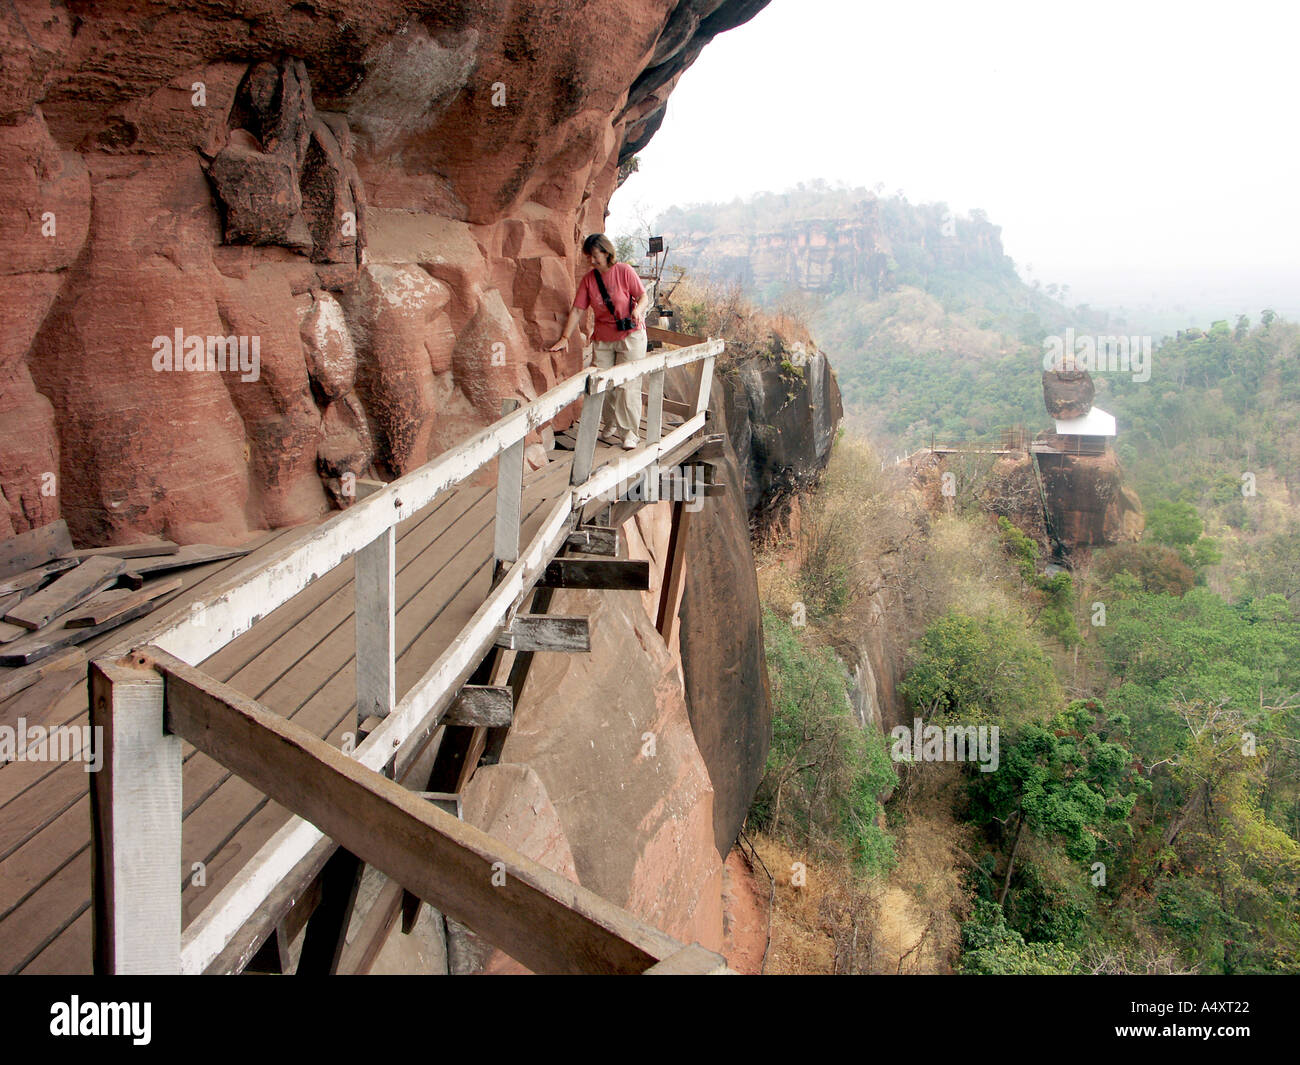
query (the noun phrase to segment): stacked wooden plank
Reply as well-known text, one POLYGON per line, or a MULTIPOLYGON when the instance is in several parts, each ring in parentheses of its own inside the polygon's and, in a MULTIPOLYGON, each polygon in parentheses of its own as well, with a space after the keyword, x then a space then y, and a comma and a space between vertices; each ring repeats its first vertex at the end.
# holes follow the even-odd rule
POLYGON ((113 547, 75 549, 63 519, 0 542, 0 699, 8 698, 52 672, 84 663, 85 657, 75 646, 150 612, 182 587, 183 580, 172 571, 246 553, 247 549, 192 545, 184 547, 163 539, 113 547))

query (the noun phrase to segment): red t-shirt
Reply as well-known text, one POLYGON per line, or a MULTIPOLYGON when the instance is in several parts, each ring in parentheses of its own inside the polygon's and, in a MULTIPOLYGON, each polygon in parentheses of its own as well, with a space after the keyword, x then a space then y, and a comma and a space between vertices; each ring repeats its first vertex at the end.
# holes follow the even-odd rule
MULTIPOLYGON (((617 341, 629 335, 631 331, 620 331, 615 328, 615 319, 606 306, 595 280, 595 270, 587 273, 579 284, 573 305, 576 309, 583 310, 591 306, 595 317, 595 326, 592 337, 593 341, 617 341)), ((601 276, 619 318, 631 316, 631 308, 645 292, 644 286, 632 266, 625 263, 617 263, 601 276)))

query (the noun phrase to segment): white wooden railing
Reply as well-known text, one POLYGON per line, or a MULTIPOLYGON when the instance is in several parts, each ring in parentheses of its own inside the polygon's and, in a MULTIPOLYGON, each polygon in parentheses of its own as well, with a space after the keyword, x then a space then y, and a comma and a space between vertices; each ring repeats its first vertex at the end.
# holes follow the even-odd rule
MULTIPOLYGON (((278 885, 325 837, 321 829, 295 815, 258 851, 190 924, 181 929, 181 736, 221 760, 221 748, 190 714, 167 711, 167 684, 236 710, 254 707, 242 721, 260 737, 256 705, 192 668, 350 557, 355 557, 357 719, 372 726, 351 756, 360 767, 388 778, 382 786, 367 778, 359 785, 383 791, 424 745, 485 653, 492 647, 577 524, 585 504, 638 476, 703 430, 719 339, 603 370, 587 369, 517 409, 456 447, 331 517, 304 539, 237 573, 201 600, 176 611, 140 639, 118 645, 92 663, 92 722, 105 725, 106 762, 92 787, 96 964, 101 971, 201 973, 210 966, 278 885), (486 599, 450 646, 407 693, 397 696, 395 638, 395 527, 494 460, 498 459, 494 583, 486 599), (554 504, 528 546, 519 547, 524 439, 578 399, 583 400, 568 491, 554 504), (592 473, 601 416, 610 388, 647 378, 647 436, 642 446, 592 473), (664 381, 667 370, 702 362, 698 391, 682 425, 663 435, 664 381)), ((294 798, 271 795, 293 810, 294 798)), ((542 875, 525 860, 529 877, 542 875)), ((304 748, 320 741, 299 737, 304 748)), ((245 766, 247 779, 261 775, 245 766)))

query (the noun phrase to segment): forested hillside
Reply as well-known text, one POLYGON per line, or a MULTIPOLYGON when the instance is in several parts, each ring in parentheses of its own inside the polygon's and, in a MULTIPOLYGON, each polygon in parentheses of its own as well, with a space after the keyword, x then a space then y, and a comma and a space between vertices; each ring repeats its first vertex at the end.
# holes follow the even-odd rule
MULTIPOLYGON (((1118 418, 1117 451, 1147 513, 1142 541, 1073 552, 1068 570, 1048 569, 1044 549, 973 490, 942 501, 925 466, 879 460, 939 437, 987 436, 1004 424, 1047 427, 1040 376, 1048 336, 1120 328, 1032 291, 976 238, 947 265, 935 248, 945 216, 909 208, 920 224, 911 243, 894 236, 880 287, 833 270, 812 288, 756 291, 790 319, 805 314, 876 448, 848 434, 838 443, 825 479, 788 528, 774 531, 759 556, 776 730, 767 772, 749 820, 772 867, 807 870, 780 876, 774 952, 784 971, 1024 973, 1300 973, 1300 520, 1300 328, 1268 311, 1153 341, 1147 373, 1095 368, 1096 404, 1118 418), (919 720, 933 726, 998 729, 1000 752, 995 772, 963 760, 889 755, 890 728, 919 720), (893 647, 897 689, 861 742, 847 706, 855 705, 854 647, 883 640, 893 647)), ((774 238, 770 229, 745 237, 765 255, 749 283, 782 269, 807 278, 814 228, 801 246, 797 218, 774 238)), ((822 219, 831 265, 864 260, 866 223, 843 239, 822 219)), ((748 319, 734 290, 709 328, 748 319)), ((699 275, 687 290, 693 315, 710 300, 699 275)), ((744 222, 743 204, 721 213, 718 230, 744 222)))

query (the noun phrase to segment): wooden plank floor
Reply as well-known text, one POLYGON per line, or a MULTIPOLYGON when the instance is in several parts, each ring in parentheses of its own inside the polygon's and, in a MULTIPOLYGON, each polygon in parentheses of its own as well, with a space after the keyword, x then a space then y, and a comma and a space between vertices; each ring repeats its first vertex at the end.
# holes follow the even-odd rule
MULTIPOLYGON (((82 763, 14 763, 0 767, 0 972, 83 973, 91 969, 90 866, 88 776, 82 763)), ((352 564, 343 563, 203 663, 208 672, 337 745, 356 722, 352 564)), ((464 484, 397 527, 397 632, 399 696, 418 680, 480 606, 489 589, 495 488, 464 484)), ((289 816, 285 810, 205 756, 187 747, 184 768, 183 868, 177 874, 188 923, 289 816), (203 883, 193 874, 195 863, 202 863, 203 883)), ((85 725, 88 719, 84 669, 73 669, 46 679, 0 705, 0 724, 85 725)), ((185 584, 165 608, 84 645, 90 658, 126 638, 142 636, 166 613, 201 597, 216 581, 311 532, 308 526, 268 533, 250 555, 182 572, 185 584)), ((571 454, 556 450, 551 463, 525 478, 522 542, 526 543, 539 527, 551 502, 567 489, 571 454)), ((601 447, 596 462, 615 457, 612 449, 601 447)))

